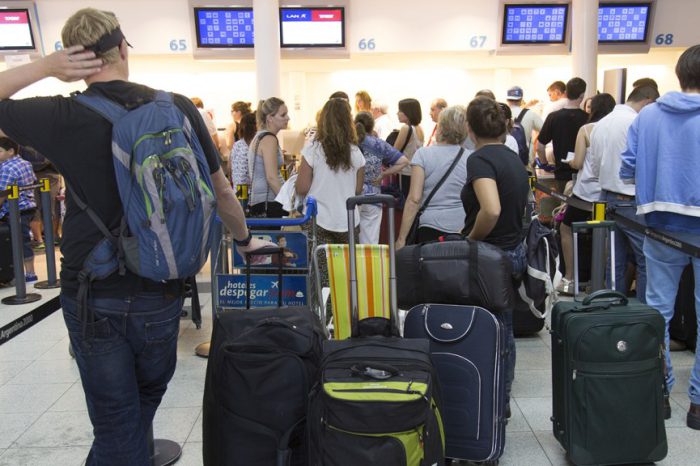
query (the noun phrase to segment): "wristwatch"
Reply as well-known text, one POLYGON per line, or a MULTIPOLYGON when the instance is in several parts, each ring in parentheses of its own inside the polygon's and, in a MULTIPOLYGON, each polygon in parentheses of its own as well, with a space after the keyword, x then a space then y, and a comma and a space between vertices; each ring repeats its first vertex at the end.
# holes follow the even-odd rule
POLYGON ((252 239, 252 232, 248 229, 248 234, 246 238, 242 240, 238 240, 234 238, 234 243, 238 246, 239 246, 243 247, 248 246, 252 239))

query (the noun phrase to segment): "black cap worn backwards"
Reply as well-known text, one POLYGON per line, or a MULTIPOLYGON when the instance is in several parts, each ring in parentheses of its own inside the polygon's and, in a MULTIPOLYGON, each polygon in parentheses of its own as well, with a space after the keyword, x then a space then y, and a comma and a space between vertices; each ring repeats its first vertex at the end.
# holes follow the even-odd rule
MULTIPOLYGON (((96 43, 84 47, 85 49, 94 52, 97 57, 117 46, 121 43, 122 39, 126 40, 119 26, 117 28, 110 32, 105 34, 98 39, 96 43)), ((131 48, 131 44, 126 41, 127 45, 131 48)))

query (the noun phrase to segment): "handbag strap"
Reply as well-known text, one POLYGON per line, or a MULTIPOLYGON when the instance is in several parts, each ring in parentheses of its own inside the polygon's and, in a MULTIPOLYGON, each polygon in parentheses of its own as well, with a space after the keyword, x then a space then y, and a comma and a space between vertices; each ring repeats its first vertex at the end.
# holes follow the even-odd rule
POLYGON ((406 139, 401 149, 400 150, 401 153, 403 153, 411 139, 412 135, 413 129, 412 125, 408 125, 409 127, 408 133, 406 137, 406 139))
POLYGON ((461 157, 465 149, 461 147, 458 153, 452 162, 450 166, 446 172, 431 191, 417 212, 416 216, 420 216, 424 212, 428 205, 430 201, 442 185, 446 180, 457 164, 461 157))

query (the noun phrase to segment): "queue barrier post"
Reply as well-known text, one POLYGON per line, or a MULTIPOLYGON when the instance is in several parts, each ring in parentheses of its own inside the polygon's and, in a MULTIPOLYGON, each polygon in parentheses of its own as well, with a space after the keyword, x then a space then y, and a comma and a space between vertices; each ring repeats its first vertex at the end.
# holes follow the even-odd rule
POLYGON ((41 186, 40 191, 42 210, 43 229, 47 269, 47 280, 35 283, 34 286, 37 289, 51 289, 60 287, 60 283, 57 279, 53 226, 53 213, 51 207, 50 179, 43 177, 40 181, 41 186))
POLYGON ((153 426, 151 425, 147 433, 147 439, 152 466, 168 466, 177 462, 182 454, 182 449, 178 443, 174 441, 166 439, 154 439, 153 426))
POLYGON ((40 300, 42 296, 37 293, 27 293, 24 271, 24 259, 20 218, 19 201, 19 185, 8 186, 10 191, 7 198, 12 252, 13 254, 13 262, 16 294, 2 299, 2 304, 15 305, 26 304, 40 300))

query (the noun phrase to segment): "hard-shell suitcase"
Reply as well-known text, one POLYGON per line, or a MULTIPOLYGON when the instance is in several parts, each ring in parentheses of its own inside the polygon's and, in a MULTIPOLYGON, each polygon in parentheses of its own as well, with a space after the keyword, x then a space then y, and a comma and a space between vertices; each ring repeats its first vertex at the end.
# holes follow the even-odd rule
POLYGON ((695 288, 694 273, 692 265, 688 265, 681 276, 678 290, 676 298, 674 315, 669 324, 669 334, 672 339, 684 342, 688 349, 695 351, 697 340, 697 323, 695 301, 695 288))
POLYGON ((582 302, 560 302, 555 305, 552 315, 553 434, 568 453, 570 460, 577 465, 641 463, 649 463, 663 459, 667 452, 663 404, 665 389, 663 366, 664 319, 656 310, 614 291, 600 290, 585 298, 582 302))
MULTIPOLYGON (((424 339, 405 339, 398 337, 393 229, 393 223, 390 219, 390 271, 391 315, 389 321, 390 336, 372 333, 371 329, 383 329, 388 326, 364 326, 361 331, 358 318, 357 277, 355 260, 354 207, 362 203, 387 203, 392 219, 394 198, 386 195, 352 197, 348 200, 350 280, 351 339, 324 341, 319 383, 312 394, 308 419, 311 454, 311 465, 316 466, 363 466, 386 465, 399 466, 444 465, 444 446, 437 375, 431 361, 428 341, 424 339)), ((387 320, 376 316, 376 320, 387 320)))
MULTIPOLYGON (((308 448, 306 430, 306 418, 309 392, 316 381, 321 354, 321 342, 326 336, 317 316, 307 307, 282 307, 282 267, 279 267, 278 308, 232 309, 218 312, 214 321, 203 401, 203 458, 205 466, 242 466, 259 465, 282 466, 306 466, 308 462, 308 448)), ((250 296, 247 296, 247 308, 250 308, 250 296)), ((282 249, 276 248, 276 253, 281 254, 282 249)), ((245 271, 250 277, 250 267, 245 271)))
POLYGON ((505 334, 502 324, 492 313, 481 307, 437 304, 426 304, 413 307, 408 313, 404 326, 404 337, 409 338, 427 338, 430 342, 431 356, 439 377, 442 405, 442 416, 445 433, 445 454, 446 458, 475 461, 493 461, 500 457, 504 449, 506 420, 504 415, 505 397, 505 334))

